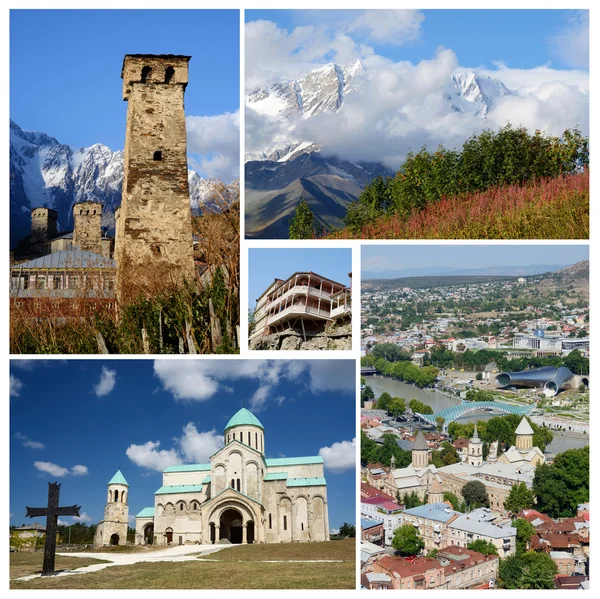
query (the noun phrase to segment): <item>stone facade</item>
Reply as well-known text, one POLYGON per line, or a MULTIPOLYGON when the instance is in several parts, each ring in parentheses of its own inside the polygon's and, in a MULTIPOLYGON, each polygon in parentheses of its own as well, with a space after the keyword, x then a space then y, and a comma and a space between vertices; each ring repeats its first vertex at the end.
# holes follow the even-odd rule
POLYGON ((73 232, 73 245, 79 249, 85 251, 89 251, 101 255, 103 254, 102 239, 102 204, 97 202, 82 202, 76 204, 73 208, 74 231, 73 232))
POLYGON ((125 55, 121 74, 123 81, 123 99, 128 102, 122 200, 116 224, 116 242, 115 257, 118 263, 118 286, 120 294, 127 293, 127 282, 135 283, 137 290, 154 287, 159 279, 163 284, 180 283, 185 279, 193 281, 194 273, 190 201, 189 197, 184 104, 184 94, 188 81, 188 56, 162 55, 125 55))
POLYGON ((163 485, 155 493, 154 507, 146 508, 136 516, 136 543, 173 544, 195 543, 212 544, 220 542, 243 543, 268 543, 329 540, 326 482, 324 476, 323 459, 319 456, 265 459, 265 432, 259 420, 243 407, 230 421, 224 432, 224 446, 210 458, 210 463, 173 466, 163 471, 163 485))
POLYGON ((104 519, 98 524, 94 539, 94 547, 100 547, 110 545, 126 545, 127 541, 128 515, 128 502, 129 486, 119 470, 108 484, 107 502, 105 506, 104 515, 104 519))

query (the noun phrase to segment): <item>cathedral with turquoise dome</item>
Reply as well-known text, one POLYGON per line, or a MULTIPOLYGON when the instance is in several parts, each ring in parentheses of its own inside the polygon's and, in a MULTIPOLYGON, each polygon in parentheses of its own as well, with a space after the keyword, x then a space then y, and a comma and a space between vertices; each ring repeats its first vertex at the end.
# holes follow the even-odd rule
POLYGON ((145 508, 136 515, 136 543, 161 545, 195 543, 204 544, 227 543, 270 543, 324 541, 329 540, 327 493, 322 456, 265 458, 266 444, 265 429, 257 417, 245 408, 241 408, 228 422, 224 431, 224 446, 210 457, 210 462, 201 464, 187 464, 168 467, 163 472, 162 486, 155 492, 153 506, 145 508))

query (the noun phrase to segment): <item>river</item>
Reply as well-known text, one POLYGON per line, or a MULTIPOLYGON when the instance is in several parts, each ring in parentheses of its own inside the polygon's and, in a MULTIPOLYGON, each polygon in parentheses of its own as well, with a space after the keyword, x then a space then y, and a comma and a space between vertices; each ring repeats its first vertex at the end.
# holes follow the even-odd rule
MULTIPOLYGON (((365 376, 366 384, 372 388, 376 398, 384 392, 388 393, 393 397, 405 398, 407 406, 410 399, 416 399, 432 407, 435 413, 460 404, 460 399, 437 390, 421 389, 413 385, 378 375, 365 376)), ((589 437, 575 437, 562 434, 554 431, 554 438, 552 442, 545 450, 549 453, 559 453, 568 449, 582 447, 589 444, 589 437)), ((483 411, 481 412, 471 412, 460 418, 459 422, 470 422, 480 420, 486 420, 499 415, 498 413, 483 411)))

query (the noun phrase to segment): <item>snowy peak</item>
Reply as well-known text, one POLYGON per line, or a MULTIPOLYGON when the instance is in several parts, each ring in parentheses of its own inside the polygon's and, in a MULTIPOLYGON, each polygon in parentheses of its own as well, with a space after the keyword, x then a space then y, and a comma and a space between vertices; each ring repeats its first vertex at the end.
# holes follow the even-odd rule
POLYGON ((297 113, 306 119, 323 112, 337 112, 343 104, 346 94, 358 91, 360 79, 367 75, 359 60, 347 67, 342 67, 335 63, 329 63, 311 71, 298 80, 285 80, 254 91, 248 94, 246 100, 247 106, 260 114, 272 117, 287 117, 297 113))
POLYGON ((482 118, 486 117, 494 101, 501 97, 508 95, 510 92, 500 80, 472 72, 456 73, 451 76, 451 83, 447 96, 453 110, 463 113, 470 113, 482 118))

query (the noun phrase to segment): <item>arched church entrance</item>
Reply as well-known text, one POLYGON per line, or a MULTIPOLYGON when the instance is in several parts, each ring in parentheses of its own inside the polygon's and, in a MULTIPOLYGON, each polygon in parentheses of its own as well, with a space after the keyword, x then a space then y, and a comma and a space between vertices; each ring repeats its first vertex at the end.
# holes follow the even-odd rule
POLYGON ((167 544, 171 544, 173 541, 173 529, 171 528, 167 528, 165 531, 166 540, 167 544))
POLYGON ((220 539, 227 539, 234 544, 241 544, 243 539, 242 516, 238 510, 230 508, 226 510, 221 514, 220 521, 220 539))
POLYGON ((148 545, 152 545, 153 543, 154 531, 154 524, 150 524, 146 525, 143 530, 144 540, 145 544, 148 545))
POLYGON ((119 543, 119 535, 115 533, 116 534, 111 535, 110 540, 110 544, 113 545, 118 545, 119 543))

